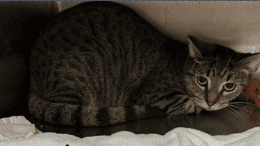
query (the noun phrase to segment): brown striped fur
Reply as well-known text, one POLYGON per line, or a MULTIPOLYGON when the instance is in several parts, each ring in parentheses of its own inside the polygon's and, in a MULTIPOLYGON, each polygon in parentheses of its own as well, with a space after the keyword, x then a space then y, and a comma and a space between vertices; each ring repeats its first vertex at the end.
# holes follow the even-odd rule
POLYGON ((159 32, 133 11, 125 6, 110 2, 87 2, 65 11, 58 15, 42 32, 32 48, 30 72, 31 78, 31 88, 29 102, 29 112, 38 119, 54 124, 89 127, 110 125, 138 119, 153 117, 180 114, 199 113, 202 109, 209 110, 218 110, 226 107, 226 103, 235 98, 240 94, 244 85, 248 83, 248 78, 253 74, 259 65, 258 55, 238 53, 228 48, 218 45, 205 43, 191 37, 188 45, 175 41, 159 32), (224 92, 222 86, 229 82, 235 83, 238 87, 232 92, 224 92), (201 76, 208 78, 209 86, 200 86, 196 80, 201 76))

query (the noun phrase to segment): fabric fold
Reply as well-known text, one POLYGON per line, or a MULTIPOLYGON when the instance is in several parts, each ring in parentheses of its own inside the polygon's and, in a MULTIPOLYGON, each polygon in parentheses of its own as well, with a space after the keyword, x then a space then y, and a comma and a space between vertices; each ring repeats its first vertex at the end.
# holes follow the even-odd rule
POLYGON ((211 135, 201 131, 189 128, 184 128, 182 127, 176 128, 168 132, 164 135, 154 134, 136 134, 132 132, 127 131, 123 131, 115 133, 109 136, 97 136, 80 138, 72 135, 66 134, 48 133, 36 132, 39 130, 32 124, 23 117, 19 116, 15 117, 5 118, 0 120, 0 145, 3 146, 54 146, 52 145, 59 146, 112 146, 165 146, 214 146, 244 146, 248 145, 253 146, 258 146, 260 143, 260 127, 253 128, 241 133, 237 133, 228 135, 224 135, 212 136, 211 135))

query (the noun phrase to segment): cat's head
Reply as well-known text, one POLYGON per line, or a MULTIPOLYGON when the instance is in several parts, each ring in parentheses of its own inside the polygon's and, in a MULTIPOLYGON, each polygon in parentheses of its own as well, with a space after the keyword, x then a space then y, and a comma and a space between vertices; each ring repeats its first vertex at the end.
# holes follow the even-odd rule
POLYGON ((238 53, 229 48, 219 45, 207 43, 199 40, 193 37, 189 37, 189 42, 188 47, 189 53, 189 57, 187 57, 184 67, 184 79, 186 88, 191 96, 195 97, 195 104, 201 107, 206 110, 211 111, 218 110, 227 107, 229 102, 234 99, 240 95, 244 87, 249 81, 251 77, 256 71, 260 65, 260 54, 238 53))

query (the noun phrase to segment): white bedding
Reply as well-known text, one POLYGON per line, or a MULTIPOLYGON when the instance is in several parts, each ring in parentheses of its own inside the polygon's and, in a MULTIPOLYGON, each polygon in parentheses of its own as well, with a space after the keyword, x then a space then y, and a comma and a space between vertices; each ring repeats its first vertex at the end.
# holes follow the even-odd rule
POLYGON ((170 131, 164 135, 154 134, 135 134, 131 132, 127 131, 123 131, 115 133, 109 136, 97 136, 81 138, 74 136, 66 134, 48 133, 43 133, 36 129, 35 126, 28 121, 22 116, 13 117, 0 119, 0 146, 246 146, 244 145, 253 146, 260 146, 260 127, 256 127, 246 131, 242 133, 233 134, 224 136, 212 136, 208 134, 194 129, 186 128, 176 128, 170 131))

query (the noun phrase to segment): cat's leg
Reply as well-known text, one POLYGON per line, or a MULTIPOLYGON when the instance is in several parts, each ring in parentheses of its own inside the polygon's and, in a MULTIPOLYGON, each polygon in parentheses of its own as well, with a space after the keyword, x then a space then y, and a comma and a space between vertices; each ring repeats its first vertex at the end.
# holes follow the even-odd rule
POLYGON ((153 107, 160 108, 158 109, 164 110, 166 111, 170 118, 171 117, 175 115, 182 114, 193 114, 193 113, 197 114, 201 112, 202 110, 202 108, 196 105, 195 101, 195 97, 190 97, 189 95, 185 95, 179 94, 181 95, 176 95, 172 97, 170 98, 172 99, 166 98, 168 99, 162 99, 158 101, 158 99, 156 102, 149 104, 153 107))

